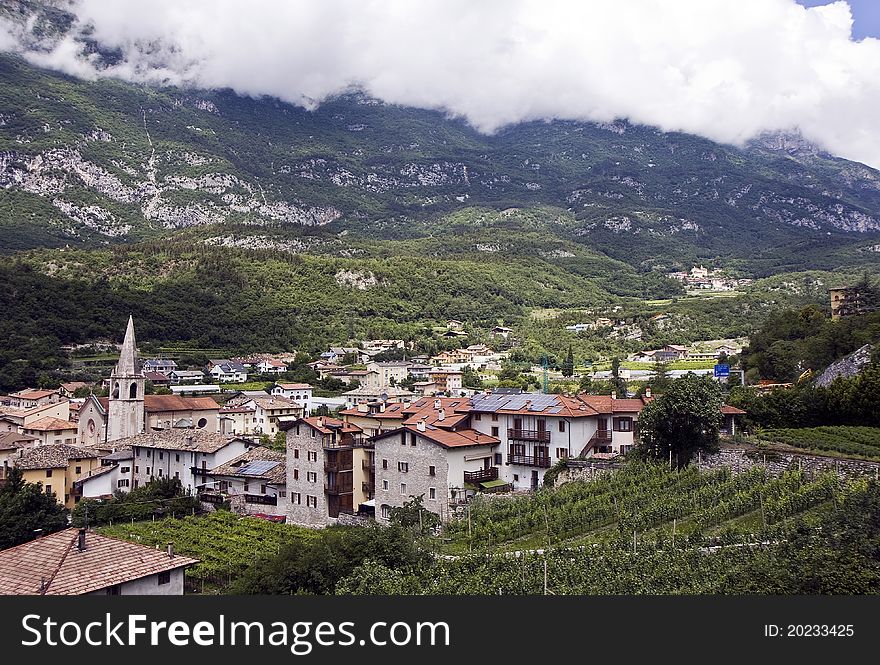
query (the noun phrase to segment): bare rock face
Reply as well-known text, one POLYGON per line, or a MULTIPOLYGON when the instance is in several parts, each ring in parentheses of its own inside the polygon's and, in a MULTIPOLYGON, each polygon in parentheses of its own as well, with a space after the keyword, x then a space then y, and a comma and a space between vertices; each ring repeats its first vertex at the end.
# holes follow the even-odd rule
POLYGON ((837 377, 848 378, 858 375, 862 370, 866 366, 870 363, 871 357, 874 347, 870 344, 866 344, 847 356, 831 364, 815 381, 816 386, 829 386, 837 377))

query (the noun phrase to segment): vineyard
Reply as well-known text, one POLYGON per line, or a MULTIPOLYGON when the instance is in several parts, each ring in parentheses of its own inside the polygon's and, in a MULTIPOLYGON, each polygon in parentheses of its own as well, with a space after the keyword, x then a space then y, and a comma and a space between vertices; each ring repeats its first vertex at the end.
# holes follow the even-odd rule
POLYGON ((764 430, 758 434, 759 438, 765 441, 784 444, 806 450, 824 453, 837 453, 853 457, 876 460, 880 460, 880 428, 848 426, 824 426, 812 428, 785 428, 764 430))
POLYGON ((167 518, 159 520, 121 524, 98 528, 102 534, 161 548, 172 542, 175 552, 200 559, 200 563, 187 570, 187 579, 191 590, 210 591, 222 590, 241 575, 256 559, 276 555, 284 544, 295 539, 308 539, 316 537, 316 531, 255 518, 242 517, 229 512, 220 511, 201 517, 188 517, 180 519, 167 518))
POLYGON ((741 526, 756 526, 755 532, 831 500, 839 489, 839 480, 835 474, 821 475, 809 481, 802 472, 792 470, 774 478, 759 466, 736 476, 726 468, 702 473, 693 467, 673 471, 664 465, 631 462, 619 471, 604 474, 594 481, 568 483, 556 489, 542 490, 530 495, 511 498, 479 498, 471 506, 469 512, 448 525, 444 533, 449 553, 502 549, 508 550, 611 542, 635 537, 653 539, 675 536, 697 542, 707 535, 732 528, 742 530, 741 526), (756 517, 750 522, 739 519, 748 515, 756 517))

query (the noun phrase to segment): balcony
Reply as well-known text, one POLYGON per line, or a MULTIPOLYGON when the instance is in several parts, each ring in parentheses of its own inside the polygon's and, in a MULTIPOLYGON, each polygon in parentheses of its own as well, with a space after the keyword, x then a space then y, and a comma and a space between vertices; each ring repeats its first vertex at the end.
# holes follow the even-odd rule
POLYGON ((528 466, 532 466, 542 468, 549 468, 551 465, 551 460, 549 456, 537 456, 517 455, 509 454, 507 457, 507 463, 528 466))
POLYGON ((490 467, 471 472, 467 471, 464 471, 464 482, 474 484, 498 479, 498 467, 490 467))
POLYGON ((350 479, 348 482, 325 483, 324 487, 325 491, 329 495, 334 495, 334 496, 353 493, 353 485, 350 479))
POLYGON ((330 473, 340 473, 351 472, 353 468, 350 460, 348 464, 344 463, 332 462, 325 462, 324 467, 325 472, 330 473))
POLYGON ((362 469, 369 472, 373 472, 375 469, 375 463, 369 460, 362 460, 362 469))
POLYGON ((597 430, 591 438, 591 441, 604 444, 611 443, 612 439, 612 435, 611 431, 607 430, 597 430))
POLYGON ((199 500, 207 503, 218 504, 223 503, 227 498, 223 495, 218 493, 208 492, 198 494, 199 500))
POLYGON ((508 439, 528 441, 533 441, 550 442, 550 434, 549 430, 535 430, 513 429, 508 429, 508 439))
POLYGON ((370 498, 374 494, 375 488, 374 484, 369 482, 362 482, 362 492, 370 498))
POLYGON ((277 506, 277 497, 273 495, 262 495, 244 494, 245 503, 254 504, 270 505, 277 506))

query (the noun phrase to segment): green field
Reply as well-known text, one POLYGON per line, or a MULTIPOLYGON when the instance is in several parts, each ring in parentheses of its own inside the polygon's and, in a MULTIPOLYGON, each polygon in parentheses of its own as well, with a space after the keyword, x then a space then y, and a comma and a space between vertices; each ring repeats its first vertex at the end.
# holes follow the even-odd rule
POLYGON ((261 519, 240 516, 224 510, 207 515, 180 519, 167 518, 160 520, 100 527, 98 531, 102 534, 128 540, 152 547, 164 548, 171 542, 176 553, 200 559, 200 563, 187 570, 187 577, 192 590, 221 590, 244 572, 256 559, 276 555, 284 544, 293 540, 315 538, 316 531, 284 524, 278 524, 261 519))
POLYGON ((822 454, 829 454, 873 460, 880 460, 880 428, 848 426, 824 426, 812 428, 781 428, 764 430, 758 433, 758 438, 769 443, 778 443, 822 454))

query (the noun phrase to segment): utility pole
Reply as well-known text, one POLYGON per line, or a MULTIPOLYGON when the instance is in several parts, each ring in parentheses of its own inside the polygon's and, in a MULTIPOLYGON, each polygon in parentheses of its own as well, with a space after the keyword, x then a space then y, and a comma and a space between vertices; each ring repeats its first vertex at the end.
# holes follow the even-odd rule
POLYGON ((548 358, 545 353, 542 359, 543 373, 543 393, 548 395, 549 391, 549 377, 548 373, 549 365, 548 358))
POLYGON ((546 552, 543 564, 544 572, 544 596, 548 595, 548 567, 547 563, 546 552))

